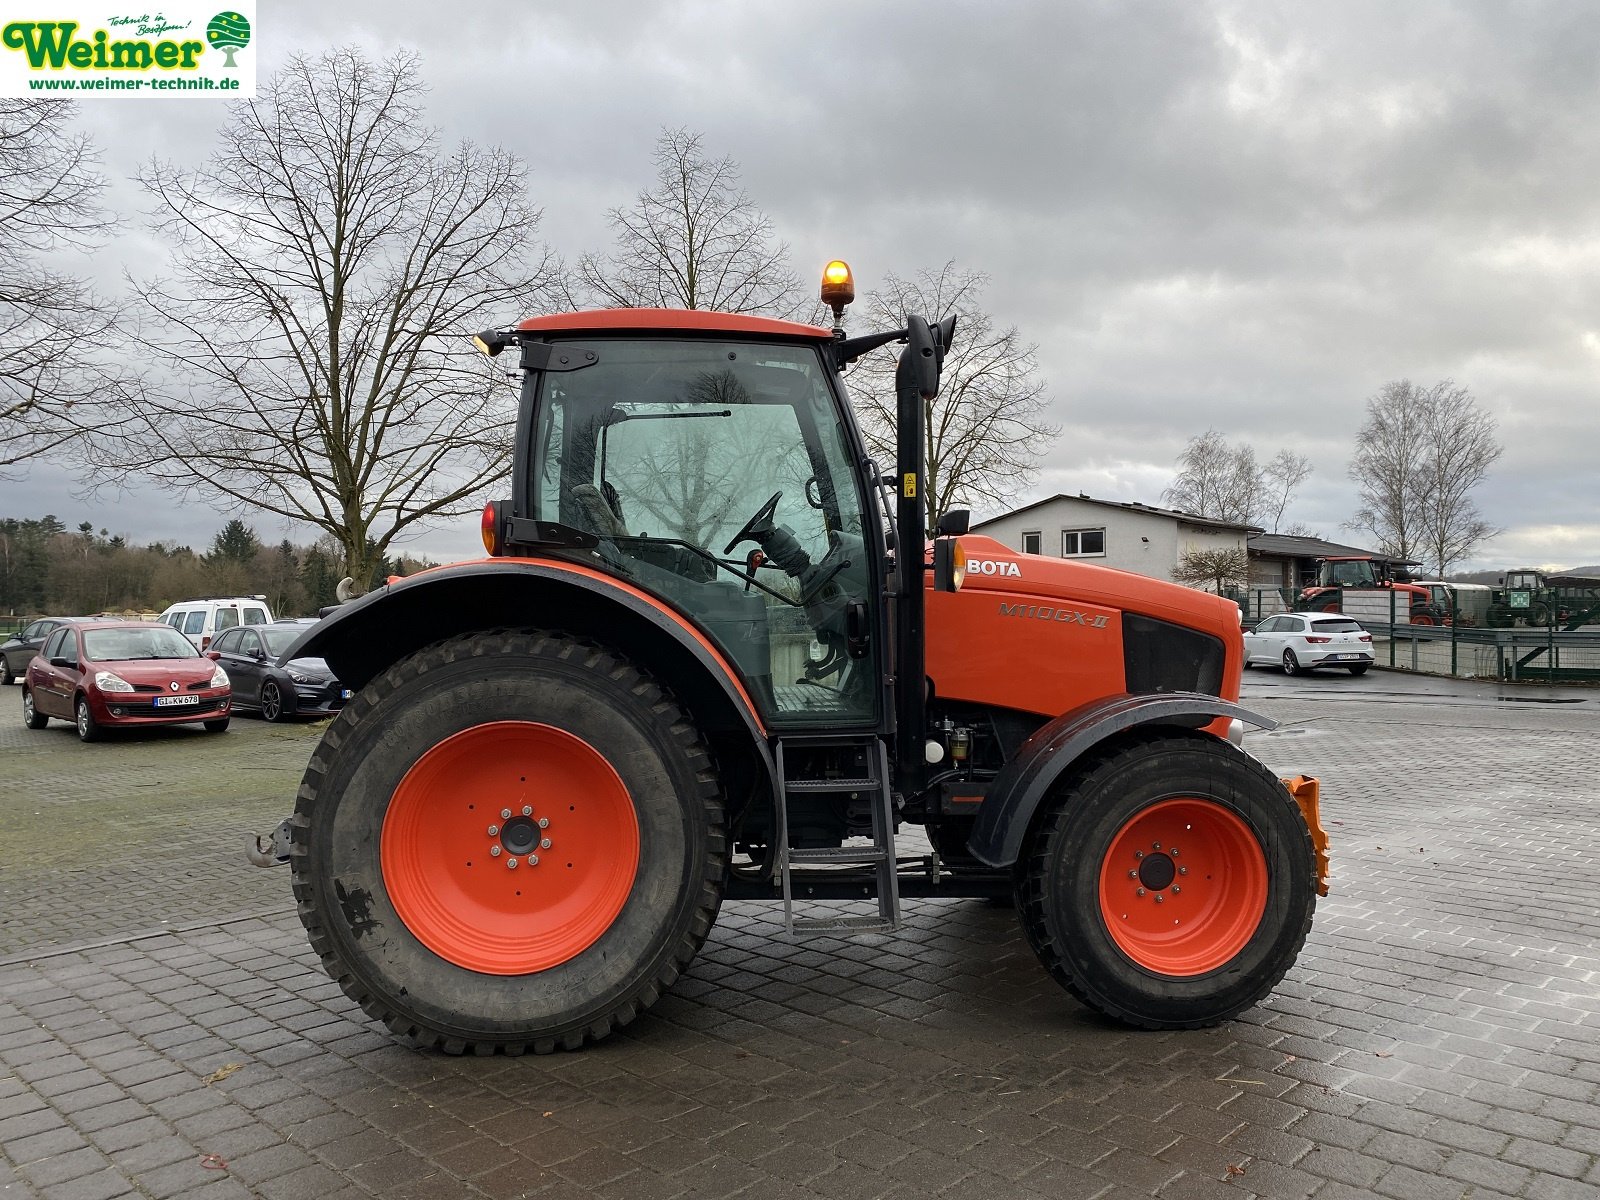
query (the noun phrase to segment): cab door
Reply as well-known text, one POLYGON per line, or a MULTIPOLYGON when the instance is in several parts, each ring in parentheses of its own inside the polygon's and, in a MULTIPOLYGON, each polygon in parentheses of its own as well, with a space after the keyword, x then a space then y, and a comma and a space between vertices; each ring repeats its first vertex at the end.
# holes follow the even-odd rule
POLYGON ((831 363, 816 345, 620 338, 593 342, 599 362, 578 372, 547 374, 533 403, 532 504, 536 518, 592 533, 601 542, 589 562, 655 594, 706 632, 740 672, 770 727, 872 728, 881 718, 881 669, 876 617, 881 566, 872 551, 878 532, 867 528, 867 499, 857 466, 865 458, 852 443, 831 363))

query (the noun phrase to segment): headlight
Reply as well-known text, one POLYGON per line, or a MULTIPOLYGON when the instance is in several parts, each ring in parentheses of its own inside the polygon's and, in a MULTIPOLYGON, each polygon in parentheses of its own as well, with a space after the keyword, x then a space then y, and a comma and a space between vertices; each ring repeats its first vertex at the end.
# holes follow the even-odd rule
POLYGON ((96 673, 94 680, 96 687, 104 692, 115 693, 133 693, 135 689, 131 684, 116 674, 106 671, 101 671, 96 673))
POLYGON ((287 673, 292 681, 299 684, 310 685, 315 684, 321 681, 314 677, 290 669, 287 673))
POLYGON ((209 685, 214 688, 229 686, 230 682, 229 678, 225 670, 219 664, 215 669, 209 685))

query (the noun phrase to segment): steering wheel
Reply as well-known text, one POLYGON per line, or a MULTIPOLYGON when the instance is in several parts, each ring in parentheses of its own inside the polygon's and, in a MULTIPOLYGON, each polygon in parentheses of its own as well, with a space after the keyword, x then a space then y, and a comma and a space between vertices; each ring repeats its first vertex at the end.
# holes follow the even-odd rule
POLYGON ((733 537, 724 549, 723 555, 730 554, 736 545, 747 539, 755 540, 759 543, 764 535, 772 531, 771 521, 783 492, 779 490, 773 494, 733 537))

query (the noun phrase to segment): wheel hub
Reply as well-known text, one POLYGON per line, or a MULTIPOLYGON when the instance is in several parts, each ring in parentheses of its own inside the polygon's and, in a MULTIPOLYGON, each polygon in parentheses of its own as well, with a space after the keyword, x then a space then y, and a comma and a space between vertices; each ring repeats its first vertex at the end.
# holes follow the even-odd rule
MULTIPOLYGON (((540 845, 541 833, 538 825, 528 816, 516 816, 504 824, 499 833, 499 840, 505 851, 511 855, 524 856, 540 845)), ((550 848, 547 840, 545 848, 550 848)))
POLYGON ((1170 886, 1177 874, 1177 866, 1168 854, 1158 852, 1147 856, 1141 860, 1138 870, 1138 878, 1144 888, 1159 891, 1170 886))

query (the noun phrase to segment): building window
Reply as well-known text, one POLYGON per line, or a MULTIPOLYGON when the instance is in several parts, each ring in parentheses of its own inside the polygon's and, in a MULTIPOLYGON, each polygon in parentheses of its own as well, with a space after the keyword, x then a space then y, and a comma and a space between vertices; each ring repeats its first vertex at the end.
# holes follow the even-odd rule
POLYGON ((1067 557, 1105 556, 1105 532, 1103 528, 1098 529, 1078 529, 1062 531, 1062 556, 1067 557))
POLYGON ((1041 553, 1041 541, 1042 535, 1040 531, 1028 531, 1022 533, 1021 538, 1022 542, 1021 549, 1023 553, 1036 555, 1041 553))

